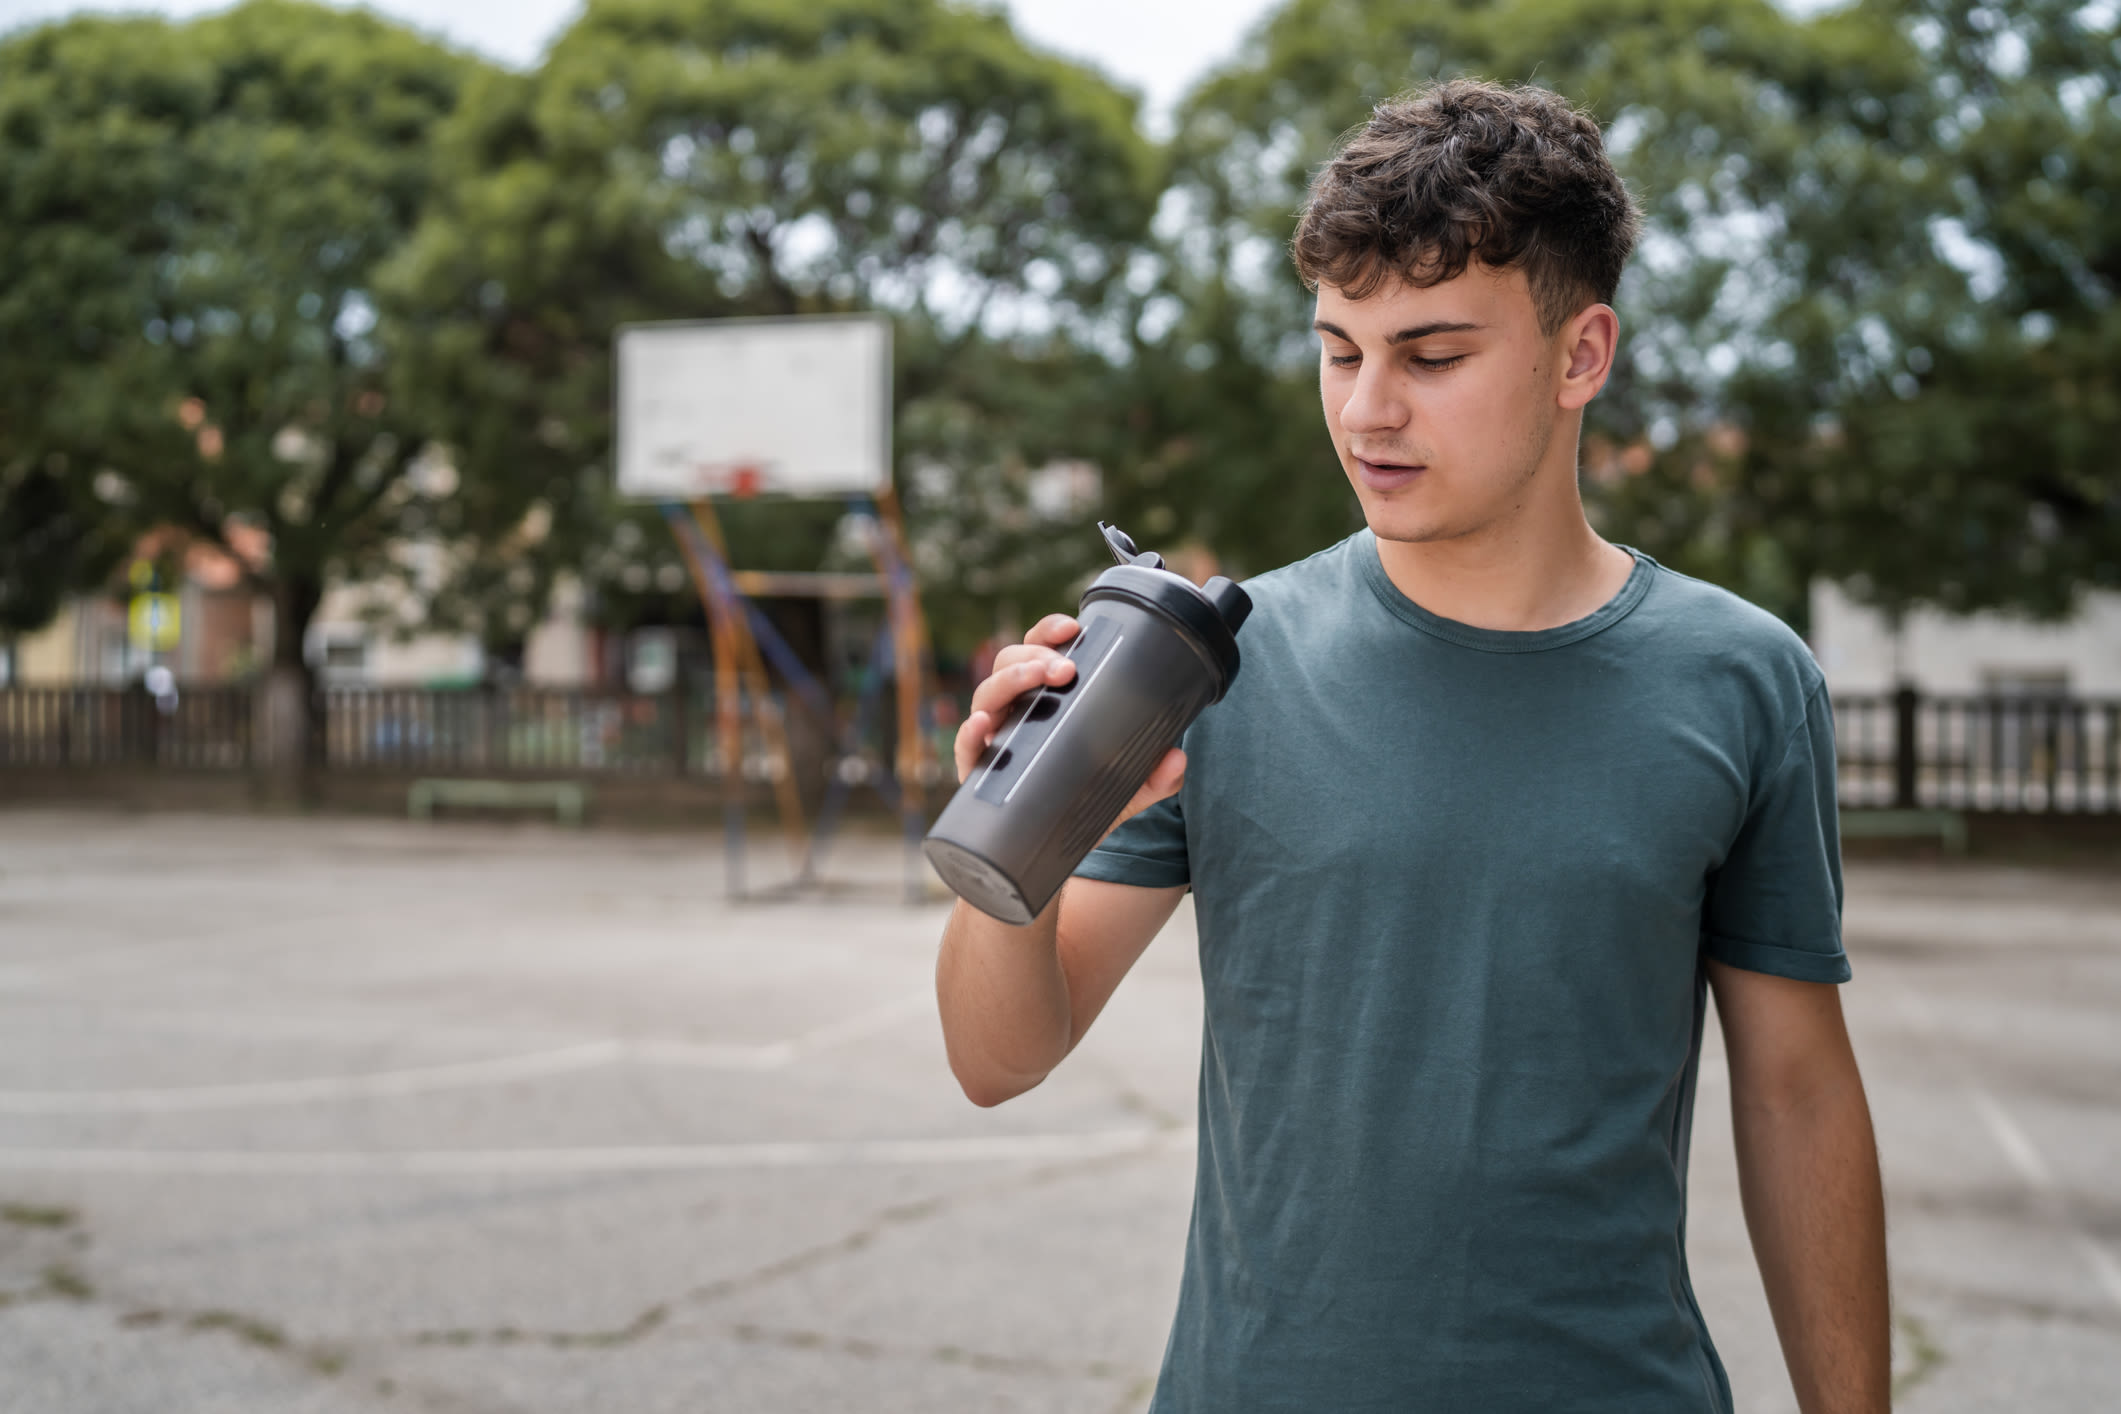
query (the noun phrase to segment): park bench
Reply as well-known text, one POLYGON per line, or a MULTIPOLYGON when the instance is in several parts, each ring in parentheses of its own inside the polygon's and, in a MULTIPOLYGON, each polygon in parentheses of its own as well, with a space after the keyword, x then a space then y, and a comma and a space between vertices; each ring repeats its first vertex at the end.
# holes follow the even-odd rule
POLYGON ((553 809, 559 822, 574 826, 582 824, 588 797, 587 788, 579 783, 428 778, 415 781, 410 788, 408 806, 411 818, 430 819, 437 805, 510 809, 553 809))
POLYGON ((1846 810, 1840 813, 1840 831, 1843 839, 1937 837, 1947 854, 1965 854, 1967 847, 1967 826, 1963 815, 1954 810, 1887 808, 1846 810))

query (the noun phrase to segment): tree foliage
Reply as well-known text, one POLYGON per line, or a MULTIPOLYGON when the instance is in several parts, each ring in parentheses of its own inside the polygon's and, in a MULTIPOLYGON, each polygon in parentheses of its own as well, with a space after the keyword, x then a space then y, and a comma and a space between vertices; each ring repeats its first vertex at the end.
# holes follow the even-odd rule
MULTIPOLYGON (((1156 153, 1137 131, 1132 100, 1089 70, 1026 48, 998 15, 936 0, 594 0, 535 75, 482 79, 442 140, 443 194, 390 279, 408 336, 405 363, 437 427, 470 465, 510 469, 570 498, 573 554, 608 607, 670 610, 645 600, 682 584, 667 532, 608 504, 610 337, 627 320, 886 309, 896 322, 897 475, 938 607, 996 562, 1030 575, 1045 548, 1005 489, 1025 468, 1073 447, 1090 393, 1104 386, 1116 284, 1154 206, 1156 153)), ((817 561, 840 507, 736 507, 726 512, 738 556, 751 565, 817 561)))
POLYGON ((277 606, 277 664, 300 671, 303 633, 328 582, 413 575, 398 553, 408 542, 486 532, 520 514, 510 489, 474 484, 424 459, 430 435, 394 391, 373 290, 374 273, 414 226, 432 180, 427 140, 454 105, 472 62, 368 14, 276 0, 254 2, 190 24, 84 18, 25 32, 0 45, 0 179, 8 210, 0 229, 0 354, 11 387, 4 455, 65 482, 74 506, 93 495, 104 534, 124 540, 169 525, 227 550, 277 606), (238 524, 265 532, 269 557, 238 554, 238 524))
POLYGON ((1793 533, 1809 529, 1820 568, 1894 611, 1922 601, 1957 611, 2002 606, 2044 615, 2066 613, 2082 588, 2121 586, 2121 397, 2121 314, 2114 308, 2121 281, 2121 37, 2115 8, 2029 0, 2006 7, 1875 0, 1848 18, 1892 60, 1883 77, 1847 100, 1847 117, 1824 137, 1841 162, 1792 192, 1790 234, 1804 254, 1805 295, 1787 301, 1767 327, 1794 351, 1787 369, 1762 369, 1737 391, 1762 425, 1782 432, 1759 449, 1793 533), (1851 233, 1841 208, 1880 213, 1851 233))
MULTIPOLYGON (((423 622, 519 638, 559 572, 580 575, 610 625, 694 612, 668 533, 611 491, 611 335, 624 321, 884 309, 896 325, 896 475, 942 636, 962 646, 987 631, 998 600, 1043 607, 1095 561, 1096 545, 1038 510, 1035 471, 1060 458, 1103 467, 1106 511, 1155 544, 1200 539, 1241 572, 1294 560, 1353 528, 1359 513, 1319 426, 1307 302, 1284 252, 1309 173, 1378 99, 1461 72, 1551 85, 1597 112, 1649 225, 1621 298, 1625 357, 1585 439, 1586 493, 1602 529, 1801 620, 1808 581, 1836 577, 1881 605, 2064 612, 2085 586, 2121 586, 2121 470, 2116 470, 2121 90, 2114 4, 1874 0, 1800 19, 1762 0, 1290 0, 1185 104, 1168 145, 1141 136, 1132 98, 1092 71, 1027 47, 993 11, 940 0, 594 0, 533 73, 498 72, 361 13, 257 0, 194 24, 85 18, 0 40, 0 624, 30 625, 150 525, 226 541, 237 524, 265 531, 273 553, 248 572, 282 603, 284 664, 327 582, 400 578, 423 622)), ((808 567, 859 548, 832 534, 843 508, 744 505, 726 515, 745 564, 808 567)))

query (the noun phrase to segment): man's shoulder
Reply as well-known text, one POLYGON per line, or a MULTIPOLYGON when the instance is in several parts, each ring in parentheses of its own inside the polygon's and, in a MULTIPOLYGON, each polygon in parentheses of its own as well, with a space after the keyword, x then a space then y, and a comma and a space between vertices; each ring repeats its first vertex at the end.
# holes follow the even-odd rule
POLYGON ((1660 626, 1684 630, 1687 638, 1728 645, 1733 653, 1797 663, 1817 669, 1804 640, 1782 619, 1730 590, 1674 570, 1651 560, 1652 592, 1648 606, 1662 622, 1660 626))
POLYGON ((1821 689, 1825 678, 1805 641, 1783 620, 1729 590, 1651 562, 1654 581, 1641 607, 1642 628, 1647 629, 1662 669, 1679 682, 1696 672, 1713 679, 1744 684, 1778 699, 1783 708, 1801 713, 1806 703, 1821 689))
POLYGON ((1308 623, 1316 625, 1324 615, 1337 616, 1360 589, 1360 572, 1352 552, 1361 538, 1358 532, 1304 558, 1243 580, 1240 584, 1252 601, 1253 609, 1240 636, 1240 644, 1284 636, 1289 631, 1308 623))
POLYGON ((1319 592, 1337 592, 1344 586, 1354 568, 1351 553, 1363 534, 1358 531, 1304 558, 1243 580, 1241 585, 1253 599, 1256 608, 1264 601, 1279 605, 1319 592))

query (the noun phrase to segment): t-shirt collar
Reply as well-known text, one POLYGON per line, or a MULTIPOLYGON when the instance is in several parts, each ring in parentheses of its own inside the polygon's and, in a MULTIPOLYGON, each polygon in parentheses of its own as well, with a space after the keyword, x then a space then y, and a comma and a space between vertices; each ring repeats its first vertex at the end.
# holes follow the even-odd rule
POLYGON ((1555 627, 1531 631, 1496 630, 1477 627, 1441 617, 1413 602, 1392 582, 1382 565, 1374 532, 1366 527, 1357 533, 1354 551, 1367 581, 1387 609, 1416 628, 1451 643, 1480 651, 1503 653, 1537 652, 1565 646, 1595 635, 1627 617, 1648 593, 1657 565, 1653 559, 1632 547, 1622 546, 1636 561, 1630 576, 1614 596, 1589 615, 1555 627))

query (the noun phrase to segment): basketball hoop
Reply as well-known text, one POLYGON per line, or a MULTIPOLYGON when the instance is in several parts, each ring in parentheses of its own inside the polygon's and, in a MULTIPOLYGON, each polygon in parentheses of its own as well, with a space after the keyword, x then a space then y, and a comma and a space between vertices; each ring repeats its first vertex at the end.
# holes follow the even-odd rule
POLYGON ((891 325, 885 317, 871 314, 654 323, 623 326, 615 338, 617 489, 629 501, 692 502, 706 497, 824 499, 875 495, 891 484, 891 325))

